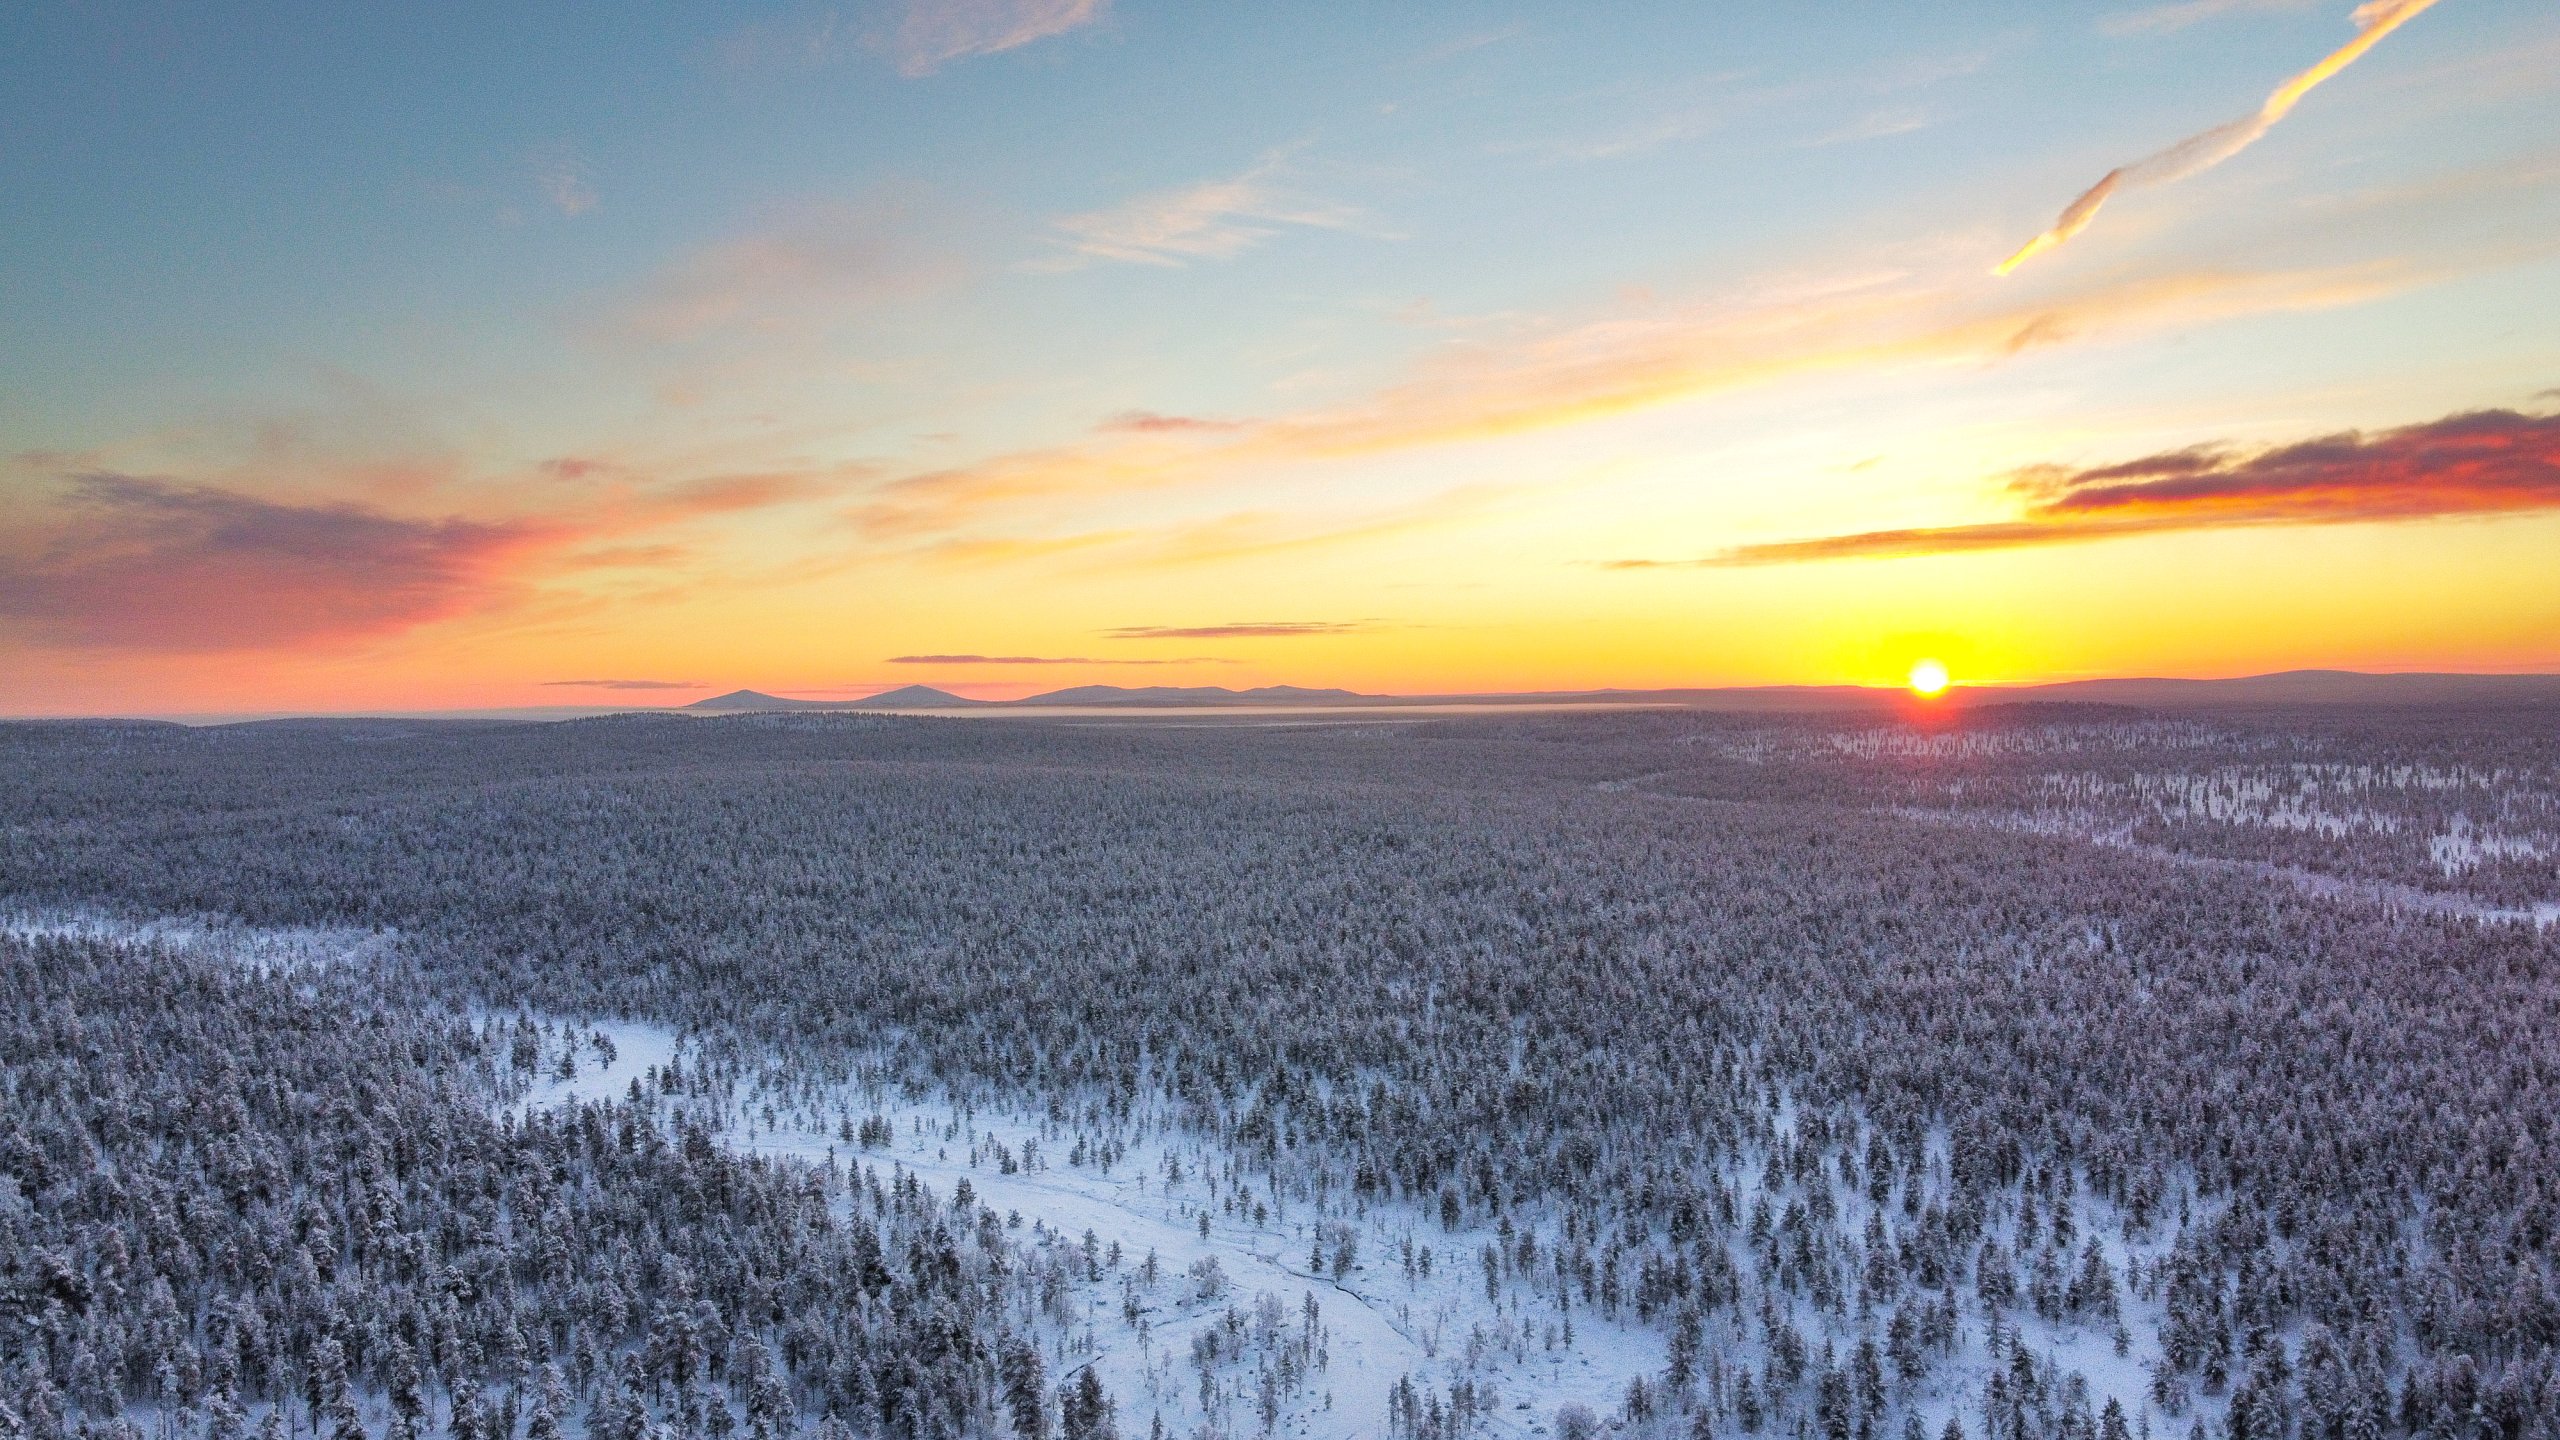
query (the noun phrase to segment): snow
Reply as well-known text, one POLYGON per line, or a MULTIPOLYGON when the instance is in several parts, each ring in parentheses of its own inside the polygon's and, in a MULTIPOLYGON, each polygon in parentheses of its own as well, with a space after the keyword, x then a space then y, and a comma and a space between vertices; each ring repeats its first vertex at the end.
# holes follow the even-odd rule
POLYGON ((219 917, 161 917, 138 921, 93 911, 32 909, 0 913, 0 936, 18 940, 72 939, 134 947, 160 947, 249 966, 276 968, 363 963, 385 953, 400 942, 397 930, 256 927, 219 917))
MULTIPOLYGON (((1068 1162, 1085 1136, 1052 1120, 1044 1097, 1016 1096, 1009 1107, 964 1104, 921 1087, 845 1083, 811 1094, 751 1055, 720 1121, 723 1142, 741 1151, 914 1176, 947 1202, 966 1185, 1029 1257, 1048 1262, 1085 1249, 1118 1259, 1075 1283, 1062 1308, 1018 1319, 1048 1349, 1056 1382, 1090 1365, 1118 1406, 1121 1433, 1135 1440, 1160 1419, 1170 1436, 1239 1436, 1264 1430, 1256 1383, 1297 1340, 1315 1362, 1297 1385, 1278 1395, 1272 1433, 1298 1440, 1365 1440, 1387 1434, 1390 1390, 1403 1380, 1441 1391, 1464 1379, 1495 1398, 1481 1431, 1508 1440, 1548 1435, 1558 1408, 1577 1403, 1605 1416, 1618 1411, 1635 1377, 1657 1383, 1668 1361, 1666 1327, 1614 1319, 1505 1279, 1489 1299, 1477 1257, 1500 1237, 1486 1225, 1447 1231, 1419 1205, 1333 1195, 1311 1201, 1141 1105, 1110 1164, 1068 1162), (1358 1259, 1339 1279, 1309 1263, 1319 1234, 1329 1255, 1348 1234, 1358 1259), (858 1148, 840 1126, 884 1120, 893 1139, 883 1148, 858 1148), (1402 1263, 1408 1246, 1432 1258, 1427 1274, 1402 1263), (1222 1284, 1198 1282, 1212 1262, 1222 1284), (1151 1255, 1158 1279, 1139 1279, 1151 1255)), ((540 1059, 510 1112, 621 1099, 675 1062, 699 1072, 702 1047, 664 1027, 643 1022, 478 1014, 481 1026, 536 1025, 540 1059)), ((265 930, 206 920, 125 921, 86 913, 0 915, 0 933, 25 938, 58 935, 178 948, 265 965, 350 963, 397 942, 393 933, 265 930)), ((2010 1316, 2031 1349, 2142 1415, 2160 1308, 2126 1290, 2123 1314, 2135 1343, 2120 1357, 2104 1331, 2010 1316)), ((1956 1356, 1915 1397, 1933 1431, 1950 1411, 1969 1412, 1991 1357, 1978 1319, 1969 1319, 1956 1356)), ((1766 1363, 1753 1323, 1728 1311, 1710 1322, 1705 1351, 1721 1363, 1766 1363)), ((1845 1357, 1858 1329, 1800 1306, 1788 1314, 1818 1354, 1828 1342, 1845 1357)), ((2082 1219, 2120 1269, 2128 1253, 2103 1205, 2086 1200, 2082 1219)), ((1853 1185, 1840 1188, 1840 1231, 1854 1235, 1871 1207, 1853 1185)), ((1734 1165, 1722 1177, 1748 1196, 1763 1193, 1756 1167, 1734 1165)), ((1512 1216, 1552 1255, 1554 1228, 1526 1210, 1512 1216)), ((2162 1245, 2130 1246, 2148 1265, 2162 1245)))
MULTIPOLYGON (((1243 1358, 1223 1361, 1209 1403, 1193 1363, 1195 1342, 1217 1328, 1296 1335, 1310 1299, 1317 1309, 1322 1366, 1280 1404, 1274 1433, 1298 1440, 1354 1440, 1387 1435, 1388 1392, 1403 1378, 1441 1390, 1462 1377, 1497 1397, 1482 1433, 1513 1440, 1550 1435, 1558 1408, 1578 1403, 1605 1417, 1619 1410, 1635 1377, 1657 1384, 1667 1363, 1667 1329, 1574 1306, 1569 1346, 1554 1300, 1507 1281, 1489 1302, 1477 1257, 1498 1235, 1483 1225, 1450 1232, 1412 1203, 1284 1202, 1268 1180, 1228 1184, 1231 1156, 1195 1137, 1141 1124, 1110 1168, 1066 1163, 1073 1133, 1044 1120, 1037 1101, 1004 1112, 878 1085, 786 1099, 748 1079, 725 1118, 724 1142, 742 1151, 875 1169, 884 1183, 904 1171, 948 1201, 964 1183, 1030 1254, 1050 1257, 1085 1245, 1121 1258, 1072 1294, 1067 1321, 1025 1319, 1045 1340, 1055 1382, 1090 1364, 1118 1406, 1121 1433, 1135 1440, 1160 1418, 1170 1436, 1241 1436, 1261 1430, 1252 1380, 1274 1352, 1249 1341, 1243 1358), (1341 1282, 1307 1268, 1317 1226, 1351 1226, 1359 1259, 1341 1282), (884 1117, 896 1138, 887 1148, 864 1149, 837 1138, 836 1121, 884 1117), (1407 1278, 1399 1261, 1405 1240, 1434 1254, 1431 1275, 1407 1278), (1187 1277, 1211 1259, 1225 1279, 1220 1294, 1203 1297, 1187 1277), (1123 1286, 1138 1289, 1138 1324, 1122 1316, 1123 1286), (1151 1252, 1163 1277, 1148 1288, 1136 1276, 1151 1252), (1273 1212, 1260 1224, 1249 1217, 1255 1200, 1273 1212), (1166 1182, 1167 1159, 1181 1166, 1181 1182, 1166 1182), (1245 1218, 1225 1208, 1228 1198, 1242 1198, 1245 1218)), ((2051 1325, 2014 1312, 2003 1321, 2064 1373, 2081 1372, 2097 1404, 2113 1395, 2130 1415, 2147 1414, 2145 1361, 2155 1353, 2159 1306, 2124 1293, 2124 1316, 2136 1343, 2120 1357, 2103 1328, 2051 1325)), ((675 1058, 694 1068, 693 1050, 671 1032, 641 1023, 561 1023, 560 1034, 605 1035, 616 1053, 609 1063, 583 1038, 577 1076, 535 1084, 529 1105, 624 1097, 632 1080, 675 1058)), ((1970 1430, 1990 1353, 1977 1320, 1967 1320, 1958 1355, 1923 1384, 1918 1403, 1933 1432, 1950 1412, 1965 1412, 1970 1430)), ((1728 1364, 1766 1362, 1755 1328, 1727 1313, 1711 1326, 1706 1349, 1728 1364)), ((1845 1360, 1857 1330, 1806 1309, 1791 1314, 1818 1355, 1828 1340, 1845 1360)), ((2084 1222, 2120 1269, 2128 1253, 2098 1203, 2084 1200, 2084 1222)), ((1842 1198, 1843 1228, 1853 1232, 1869 1206, 1851 1190, 1842 1198)), ((1759 1177, 1747 1170, 1728 1177, 1756 1189, 1759 1177)), ((2163 1245, 2132 1247, 2148 1261, 2163 1245)))

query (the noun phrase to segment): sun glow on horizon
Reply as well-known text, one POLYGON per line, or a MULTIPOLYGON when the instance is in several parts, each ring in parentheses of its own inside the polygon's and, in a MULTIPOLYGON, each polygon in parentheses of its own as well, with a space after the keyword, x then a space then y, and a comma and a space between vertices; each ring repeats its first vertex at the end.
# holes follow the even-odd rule
POLYGON ((1915 662, 1910 669, 1907 680, 1908 686, 1915 695, 1924 699, 1935 699, 1950 687, 1951 677, 1944 663, 1934 658, 1925 658, 1915 662))

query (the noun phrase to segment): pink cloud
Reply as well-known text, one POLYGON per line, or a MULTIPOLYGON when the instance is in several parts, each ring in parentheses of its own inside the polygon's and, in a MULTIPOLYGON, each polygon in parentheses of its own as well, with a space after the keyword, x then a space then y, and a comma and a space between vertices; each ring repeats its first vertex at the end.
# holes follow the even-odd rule
POLYGON ((1109 0, 909 0, 890 44, 901 73, 913 77, 928 75, 952 61, 1011 50, 1095 23, 1104 15, 1109 0))
POLYGON ((0 619, 46 645, 180 651, 248 649, 389 634, 463 613, 508 587, 508 571, 530 554, 555 547, 568 537, 562 527, 532 520, 410 519, 352 503, 296 505, 211 486, 95 471, 71 478, 59 517, 48 533, 15 537, 24 555, 0 570, 0 619))

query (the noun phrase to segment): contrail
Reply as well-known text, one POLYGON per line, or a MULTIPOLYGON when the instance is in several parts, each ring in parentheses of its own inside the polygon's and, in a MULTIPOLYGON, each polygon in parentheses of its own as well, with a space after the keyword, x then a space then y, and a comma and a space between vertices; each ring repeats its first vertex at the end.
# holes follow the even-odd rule
POLYGON ((2072 202, 2049 228, 1999 265, 1994 272, 2004 276, 2028 260, 2071 239, 2090 223, 2104 203, 2120 188, 2172 182, 2213 167, 2251 145, 2282 119, 2308 92, 2355 61, 2390 32, 2434 4, 2437 0, 2370 0, 2352 13, 2359 32, 2353 39, 2273 92, 2255 114, 2204 131, 2139 161, 2111 171, 2072 202))

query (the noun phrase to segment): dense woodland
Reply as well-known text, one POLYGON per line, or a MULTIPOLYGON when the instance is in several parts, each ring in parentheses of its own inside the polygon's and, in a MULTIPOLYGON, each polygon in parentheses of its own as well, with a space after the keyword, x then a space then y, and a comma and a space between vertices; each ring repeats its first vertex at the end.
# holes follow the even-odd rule
MULTIPOLYGON (((126 1424, 146 1432, 637 1436, 828 1428, 879 1436, 1134 1433, 1138 1407, 1077 1366, 1072 1292, 1113 1295, 1132 1332, 1181 1288, 1124 1258, 1055 1246, 890 1164, 884 1096, 1036 1110, 1053 1166, 1192 1156, 1225 1224, 1314 1226, 1307 1266, 1362 1292, 1475 1293, 1477 1343, 1398 1383, 1365 1433, 1876 1436, 2560 1436, 2560 929, 2495 916, 2560 894, 2551 841, 2560 729, 2547 712, 2183 715, 2046 707, 1911 721, 1644 713, 1365 726, 1151 728, 798 715, 500 725, 360 723, 0 726, 0 898, 40 924, 1 946, 8 1123, 0 1139, 0 1435, 126 1424), (1642 1370, 1598 1408, 1489 1388, 1502 1351, 1574 1346, 1576 1325, 1657 1336, 1642 1370), (382 938, 363 962, 249 964, 63 926, 172 917, 382 938), (610 1018, 664 1025, 693 1055, 611 1101, 526 1102, 610 1018), (758 1159, 733 1142, 778 1115, 841 1127, 843 1162, 758 1159)), ((1227 1360, 1303 1384, 1325 1331, 1237 1305, 1193 1342, 1205 1397, 1227 1360)), ((1178 1302, 1214 1314, 1214 1276, 1178 1302)))

